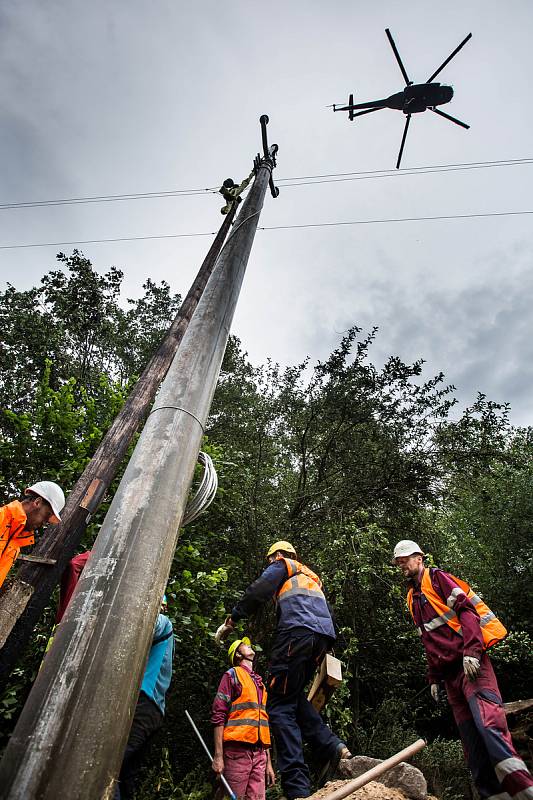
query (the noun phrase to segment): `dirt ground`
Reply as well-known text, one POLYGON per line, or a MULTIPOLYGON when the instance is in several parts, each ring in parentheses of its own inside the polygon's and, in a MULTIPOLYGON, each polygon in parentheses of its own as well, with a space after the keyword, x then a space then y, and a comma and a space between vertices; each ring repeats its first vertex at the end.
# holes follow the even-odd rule
MULTIPOLYGON (((372 781, 357 791, 347 796, 346 800, 407 800, 406 795, 396 789, 388 788, 378 782, 372 781)), ((329 783, 320 790, 311 796, 310 800, 321 800, 349 781, 337 780, 329 783)), ((429 796, 426 800, 437 800, 439 799, 429 796)))

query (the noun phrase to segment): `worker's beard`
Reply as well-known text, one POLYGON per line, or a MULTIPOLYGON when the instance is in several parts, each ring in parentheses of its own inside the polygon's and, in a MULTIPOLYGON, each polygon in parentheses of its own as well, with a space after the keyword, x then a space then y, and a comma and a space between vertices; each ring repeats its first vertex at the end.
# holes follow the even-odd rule
POLYGON ((422 569, 423 568, 419 566, 415 566, 417 567, 410 568, 404 572, 402 571, 405 579, 408 581, 414 581, 414 582, 418 581, 419 576, 422 569))

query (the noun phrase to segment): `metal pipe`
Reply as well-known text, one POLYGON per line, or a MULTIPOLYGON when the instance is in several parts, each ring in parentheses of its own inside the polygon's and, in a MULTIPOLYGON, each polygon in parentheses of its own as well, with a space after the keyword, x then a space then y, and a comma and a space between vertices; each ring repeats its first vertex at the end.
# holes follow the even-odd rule
MULTIPOLYGON (((188 720, 189 721, 210 761, 213 762, 213 757, 199 730, 194 722, 192 718, 187 710, 185 710, 185 714, 188 720)), ((237 800, 236 796, 223 774, 220 774, 220 779, 225 788, 228 793, 231 800, 237 800)))
POLYGON ((426 746, 425 739, 417 739, 413 744, 387 759, 361 775, 357 778, 348 782, 341 787, 324 797, 320 800, 341 800, 371 781, 378 777, 403 761, 407 760, 426 746))
POLYGON ((252 187, 241 208, 234 230, 225 244, 146 423, 103 524, 88 561, 0 764, 0 796, 8 800, 54 800, 63 796, 67 783, 69 797, 81 800, 112 798, 138 694, 161 598, 166 585, 205 424, 221 366, 230 327, 271 172, 272 160, 261 161, 252 187))

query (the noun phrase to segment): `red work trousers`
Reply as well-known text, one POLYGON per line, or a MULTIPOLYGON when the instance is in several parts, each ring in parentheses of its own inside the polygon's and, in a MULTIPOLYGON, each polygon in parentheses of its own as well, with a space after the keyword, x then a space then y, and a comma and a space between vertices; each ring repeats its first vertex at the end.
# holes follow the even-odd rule
POLYGON ((481 672, 475 681, 469 681, 461 668, 455 676, 445 680, 447 694, 460 734, 466 759, 480 797, 487 800, 533 800, 533 778, 514 748, 509 731, 497 682, 491 663, 487 655, 483 655, 481 662, 481 672))
POLYGON ((223 747, 224 767, 224 776, 235 794, 239 800, 265 800, 265 790, 267 755, 266 750, 260 747, 253 747, 236 742, 225 742, 223 747))

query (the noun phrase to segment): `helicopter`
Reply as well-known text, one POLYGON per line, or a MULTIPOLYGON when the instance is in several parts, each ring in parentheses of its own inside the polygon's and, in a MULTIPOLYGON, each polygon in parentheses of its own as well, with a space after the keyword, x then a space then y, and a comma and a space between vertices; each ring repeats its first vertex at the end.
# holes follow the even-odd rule
POLYGON ((348 104, 342 107, 333 104, 333 111, 348 111, 350 121, 359 116, 388 108, 399 110, 403 112, 406 118, 400 149, 396 165, 397 170, 400 166, 407 134, 412 114, 419 113, 429 110, 464 128, 469 130, 469 125, 442 111, 437 106, 450 102, 454 93, 452 87, 433 81, 442 70, 455 56, 472 37, 470 32, 466 37, 430 77, 425 83, 414 84, 409 78, 389 29, 385 31, 406 84, 406 88, 384 99, 354 104, 354 95, 350 93, 348 104))

